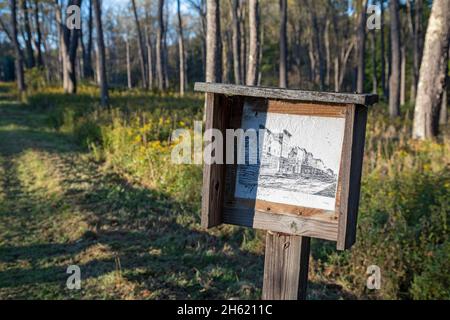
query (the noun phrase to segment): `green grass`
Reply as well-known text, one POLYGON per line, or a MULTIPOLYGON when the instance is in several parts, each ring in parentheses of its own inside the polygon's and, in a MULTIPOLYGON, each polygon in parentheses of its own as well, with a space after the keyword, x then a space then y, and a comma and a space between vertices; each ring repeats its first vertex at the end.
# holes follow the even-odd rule
MULTIPOLYGON (((179 127, 192 128, 194 120, 202 119, 203 97, 195 94, 181 99, 175 94, 162 95, 137 91, 112 91, 113 112, 109 113, 99 109, 97 88, 81 87, 78 96, 65 96, 60 89, 46 88, 29 96, 26 104, 15 103, 13 85, 0 84, 0 299, 26 298, 55 299, 181 299, 260 298, 263 270, 264 232, 225 226, 206 232, 200 228, 201 168, 197 166, 174 166, 169 161, 172 146, 168 141, 171 130, 179 127), (79 264, 82 274, 82 291, 66 290, 67 266, 79 264)), ((447 132, 436 141, 420 143, 410 140, 411 110, 405 107, 403 120, 388 121, 381 104, 370 111, 357 245, 346 253, 337 253, 333 242, 313 241, 309 299, 449 298, 448 277, 450 193, 450 145, 447 132), (370 292, 365 289, 366 269, 372 263, 382 268, 382 291, 370 292)))
POLYGON ((225 228, 221 232, 209 233, 200 230, 198 212, 166 193, 130 181, 95 162, 88 150, 76 144, 76 137, 51 126, 54 109, 17 104, 2 96, 0 107, 0 187, 0 299, 18 298, 61 299, 77 298, 148 299, 178 298, 209 299, 237 297, 254 299, 260 295, 260 275, 262 271, 262 257, 239 249, 241 234, 236 228, 225 228), (67 265, 76 264, 82 268, 82 291, 74 292, 65 289, 67 265))

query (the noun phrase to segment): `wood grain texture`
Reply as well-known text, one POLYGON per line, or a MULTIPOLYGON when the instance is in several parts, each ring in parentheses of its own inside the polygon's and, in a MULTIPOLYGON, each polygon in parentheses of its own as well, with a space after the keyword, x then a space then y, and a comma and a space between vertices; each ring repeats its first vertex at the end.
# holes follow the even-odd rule
POLYGON ((346 129, 343 152, 344 157, 341 164, 341 168, 344 172, 341 176, 343 180, 340 184, 342 186, 340 199, 339 214, 339 226, 337 246, 338 251, 348 249, 355 243, 358 211, 360 195, 360 188, 362 168, 364 153, 367 116, 368 109, 364 106, 358 105, 349 108, 349 116, 346 121, 346 129))
POLYGON ((259 211, 249 208, 225 206, 223 212, 223 222, 229 224, 254 228, 264 230, 270 230, 283 233, 317 238, 334 241, 337 241, 338 229, 338 224, 337 220, 323 221, 293 215, 275 214, 259 211))
POLYGON ((345 244, 344 249, 349 249, 356 242, 356 232, 358 211, 360 198, 361 180, 365 143, 367 118, 368 114, 368 107, 358 105, 355 110, 355 114, 353 134, 352 155, 350 174, 350 181, 347 218, 345 244))
POLYGON ((348 199, 350 191, 350 176, 352 152, 353 136, 353 130, 355 114, 355 105, 349 105, 346 112, 346 118, 345 123, 344 136, 341 159, 338 187, 339 200, 336 202, 335 209, 339 217, 339 226, 337 244, 337 250, 343 250, 345 246, 345 240, 347 229, 348 199))
POLYGON ((195 84, 195 91, 204 92, 217 93, 232 96, 237 96, 257 97, 271 99, 291 100, 329 103, 334 104, 356 104, 369 106, 377 102, 378 102, 378 96, 371 94, 349 94, 343 93, 321 92, 295 90, 275 88, 247 86, 226 84, 214 83, 203 83, 199 82, 195 84))
POLYGON ((298 115, 310 116, 323 117, 340 118, 344 118, 346 113, 346 104, 338 105, 332 105, 332 106, 321 103, 306 102, 296 102, 280 100, 267 100, 267 102, 263 101, 259 101, 258 103, 253 102, 251 105, 251 109, 255 111, 271 113, 285 114, 298 115))
MULTIPOLYGON (((236 207, 242 207, 253 208, 257 211, 264 212, 272 214, 284 214, 296 216, 300 216, 310 218, 315 220, 330 221, 334 221, 338 219, 336 212, 331 210, 317 209, 285 204, 261 200, 255 200, 239 198, 233 198, 231 201, 229 200, 225 203, 225 206, 236 207)), ((229 199, 229 197, 225 198, 229 199)))
POLYGON ((307 286, 310 250, 310 238, 284 234, 273 232, 267 232, 266 239, 265 260, 263 289, 262 300, 290 300, 305 299, 307 286))
MULTIPOLYGON (((201 221, 203 228, 211 228, 222 224, 222 219, 223 203, 225 188, 225 176, 226 166, 222 164, 206 164, 205 162, 203 170, 202 210, 201 221)), ((206 96, 206 115, 205 130, 213 128, 221 130, 226 130, 228 115, 230 106, 228 104, 229 100, 218 94, 208 93, 206 96)))

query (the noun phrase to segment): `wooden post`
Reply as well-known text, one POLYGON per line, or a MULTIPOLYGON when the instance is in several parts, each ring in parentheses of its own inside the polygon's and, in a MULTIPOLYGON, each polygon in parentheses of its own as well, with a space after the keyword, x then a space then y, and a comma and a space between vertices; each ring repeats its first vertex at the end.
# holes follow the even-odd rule
POLYGON ((310 250, 310 238, 268 231, 266 237, 264 280, 262 298, 264 300, 305 300, 307 287, 310 250))

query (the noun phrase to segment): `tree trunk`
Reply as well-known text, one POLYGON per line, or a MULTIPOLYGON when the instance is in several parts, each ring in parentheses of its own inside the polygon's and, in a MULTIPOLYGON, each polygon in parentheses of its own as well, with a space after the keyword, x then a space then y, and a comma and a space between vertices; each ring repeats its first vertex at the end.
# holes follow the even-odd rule
POLYGON ((99 74, 101 94, 101 105, 104 107, 109 107, 109 96, 107 79, 106 70, 106 59, 104 39, 102 23, 101 0, 92 0, 94 8, 95 16, 95 20, 97 31, 97 44, 98 50, 99 70, 99 74))
POLYGON ((249 0, 249 19, 250 33, 249 54, 249 58, 247 74, 246 84, 253 86, 257 85, 258 78, 259 62, 260 41, 259 37, 260 35, 259 30, 260 26, 259 5, 259 0, 249 0))
MULTIPOLYGON (((74 95, 77 91, 76 61, 79 41, 80 30, 76 29, 71 30, 65 29, 68 34, 68 59, 69 58, 67 72, 68 70, 68 83, 67 92, 74 95)), ((68 5, 75 5, 81 7, 82 0, 74 0, 68 5)))
POLYGON ((321 91, 324 89, 325 79, 325 74, 324 61, 322 51, 322 46, 321 41, 319 24, 317 16, 317 10, 315 6, 315 2, 308 2, 308 6, 310 9, 310 13, 312 18, 313 38, 312 54, 314 55, 315 64, 314 65, 315 70, 314 71, 315 77, 314 82, 319 85, 321 91))
POLYGON ((148 85, 150 89, 153 89, 154 85, 154 71, 153 60, 154 62, 153 55, 153 48, 151 34, 152 26, 152 22, 149 13, 149 9, 147 6, 145 12, 146 18, 146 22, 145 33, 147 52, 147 61, 148 69, 147 67, 148 75, 148 85))
POLYGON ((167 45, 167 40, 168 20, 169 22, 168 16, 166 16, 165 21, 165 26, 164 30, 165 30, 163 38, 163 74, 165 85, 165 86, 166 91, 169 87, 169 76, 168 63, 169 53, 167 45))
POLYGON ((400 93, 401 71, 400 32, 399 9, 399 4, 398 0, 391 0, 389 4, 390 13, 391 37, 390 35, 391 43, 391 72, 389 84, 389 113, 391 117, 396 117, 400 115, 400 93))
POLYGON ((164 69, 163 62, 164 56, 163 49, 164 25, 164 14, 163 10, 164 6, 164 0, 159 0, 158 5, 158 26, 156 46, 156 68, 158 79, 158 84, 159 90, 164 91, 165 89, 164 69))
POLYGON ((379 6, 381 10, 380 15, 380 22, 381 26, 380 35, 381 40, 380 38, 381 46, 380 44, 381 56, 380 54, 381 62, 381 84, 383 92, 384 97, 387 98, 388 96, 387 88, 386 83, 386 69, 385 48, 385 39, 384 18, 384 11, 383 0, 379 0, 379 6))
POLYGON ((185 52, 184 39, 183 28, 183 24, 181 14, 180 4, 180 0, 177 0, 177 4, 178 24, 178 33, 179 55, 179 63, 180 75, 179 80, 180 84, 180 96, 184 96, 185 92, 186 82, 186 73, 185 52))
POLYGON ((153 61, 153 49, 152 42, 150 37, 150 33, 149 32, 146 36, 147 41, 146 39, 147 53, 147 57, 148 63, 147 61, 148 67, 148 85, 150 89, 153 89, 154 83, 153 74, 154 76, 153 61))
POLYGON ((367 12, 367 6, 368 0, 359 0, 360 10, 360 14, 357 33, 357 77, 357 86, 356 90, 359 94, 364 92, 365 72, 365 47, 366 35, 365 28, 366 30, 367 12))
POLYGON ((94 71, 92 65, 92 60, 93 38, 92 34, 93 26, 93 15, 92 0, 89 0, 88 18, 88 22, 87 29, 88 35, 87 44, 84 51, 83 60, 83 69, 84 77, 89 79, 93 79, 94 73, 94 71))
POLYGON ((378 85, 377 72, 377 68, 376 49, 376 37, 375 30, 370 31, 371 36, 371 40, 372 58, 372 90, 373 94, 377 94, 378 85))
POLYGON ((242 78, 241 80, 244 84, 247 71, 247 52, 248 54, 247 45, 247 34, 246 21, 245 6, 241 5, 239 9, 240 24, 241 44, 241 52, 240 56, 241 62, 241 76, 242 78))
MULTIPOLYGON (((75 94, 77 90, 76 72, 75 68, 79 34, 79 30, 76 29, 72 30, 68 29, 61 13, 62 8, 58 5, 58 0, 55 0, 56 8, 56 18, 58 26, 60 53, 62 63, 63 77, 63 87, 65 92, 71 94, 75 94)), ((81 6, 81 0, 70 0, 67 6, 76 5, 81 6)))
POLYGON ((402 45, 401 50, 401 80, 400 99, 400 105, 404 105, 406 102, 406 50, 405 45, 402 45))
POLYGON ((236 85, 242 84, 242 80, 241 53, 241 48, 240 43, 241 39, 240 28, 240 24, 238 15, 239 5, 239 0, 231 0, 230 7, 232 22, 232 35, 233 59, 234 77, 236 85))
POLYGON ((334 60, 334 88, 335 92, 339 92, 340 90, 340 82, 339 78, 340 70, 339 59, 337 55, 334 60))
MULTIPOLYGON (((259 59, 259 64, 263 63, 262 62, 263 56, 265 34, 264 33, 264 28, 261 28, 260 26, 260 40, 259 59)), ((258 78, 257 85, 260 86, 262 81, 262 69, 260 66, 258 69, 258 78)))
POLYGON ((128 88, 131 89, 132 89, 132 82, 131 65, 130 50, 130 46, 128 38, 128 36, 127 35, 125 40, 126 44, 126 55, 127 73, 127 80, 128 88))
POLYGON ((342 52, 341 63, 340 62, 339 75, 339 81, 338 92, 341 91, 347 69, 348 60, 349 60, 351 52, 353 51, 355 44, 353 38, 346 50, 342 52))
POLYGON ((444 89, 442 97, 442 101, 439 119, 439 124, 442 125, 447 125, 448 121, 448 86, 449 80, 447 75, 446 87, 444 89))
POLYGON ((426 139, 434 137, 438 134, 439 124, 439 112, 441 105, 443 92, 445 84, 449 50, 450 22, 450 2, 447 0, 434 0, 426 34, 423 56, 418 85, 418 89, 415 108, 413 132, 414 137, 420 139, 426 139))
POLYGON ((11 19, 12 33, 13 42, 15 55, 15 62, 16 74, 18 89, 22 97, 25 92, 26 88, 25 83, 23 65, 23 57, 18 40, 17 14, 17 5, 16 0, 10 0, 11 19))
POLYGON ((32 35, 31 31, 29 15, 27 1, 25 0, 20 0, 22 8, 23 14, 23 20, 26 37, 24 37, 25 41, 25 45, 27 53, 27 67, 32 69, 35 65, 35 61, 34 52, 32 46, 32 35))
POLYGON ((34 11, 33 9, 34 14, 34 18, 36 34, 35 46, 37 51, 37 64, 39 67, 43 67, 44 65, 43 57, 42 52, 42 35, 39 18, 40 13, 39 10, 39 4, 38 0, 34 0, 34 11))
POLYGON ((408 18, 413 41, 412 45, 413 55, 412 74, 411 95, 411 101, 414 102, 416 97, 417 89, 417 84, 419 76, 421 59, 422 57, 422 51, 423 43, 422 45, 423 31, 423 23, 422 19, 423 15, 423 0, 414 0, 414 8, 410 0, 407 1, 407 6, 409 13, 408 18))
POLYGON ((132 0, 132 6, 135 23, 138 36, 139 58, 141 70, 142 87, 145 88, 143 89, 148 88, 147 82, 146 61, 145 51, 143 41, 141 28, 138 16, 137 11, 135 0, 132 0))
POLYGON ((287 88, 288 84, 287 63, 287 9, 288 3, 287 5, 287 0, 280 0, 279 5, 280 3, 280 39, 279 48, 280 52, 279 71, 279 86, 282 88, 287 88))
POLYGON ((332 64, 331 60, 330 43, 330 39, 329 35, 330 31, 330 27, 331 23, 329 19, 327 19, 325 24, 324 39, 325 50, 326 58, 326 66, 325 83, 326 87, 329 87, 331 82, 331 68, 332 64))
POLYGON ((232 68, 233 70, 231 63, 233 61, 232 42, 232 36, 231 34, 227 29, 222 36, 222 49, 223 47, 222 55, 222 59, 223 63, 222 68, 223 71, 222 80, 223 83, 231 83, 232 81, 232 68))
POLYGON ((222 77, 221 63, 222 61, 221 56, 222 52, 221 45, 221 37, 220 14, 220 4, 219 0, 207 0, 207 56, 206 63, 207 61, 206 74, 206 82, 220 82, 222 77))

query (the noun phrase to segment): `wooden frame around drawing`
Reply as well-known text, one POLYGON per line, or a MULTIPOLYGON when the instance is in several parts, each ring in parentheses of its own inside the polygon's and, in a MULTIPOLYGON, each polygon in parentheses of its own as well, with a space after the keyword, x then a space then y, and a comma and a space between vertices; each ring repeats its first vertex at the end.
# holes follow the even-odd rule
MULTIPOLYGON (((377 101, 377 96, 371 95, 325 93, 280 89, 204 83, 197 83, 195 89, 206 93, 206 129, 220 129, 225 137, 225 129, 240 129, 243 108, 245 99, 256 100, 268 112, 299 115, 310 115, 322 117, 345 118, 344 136, 338 181, 335 210, 327 210, 301 207, 258 200, 238 199, 234 198, 234 187, 236 179, 236 165, 215 164, 204 165, 202 209, 202 227, 210 228, 223 224, 230 224, 290 234, 336 241, 338 250, 349 249, 355 241, 357 215, 359 202, 360 184, 365 138, 365 132, 367 117, 367 107, 377 101)), ((224 145, 224 156, 226 151, 224 145)))

